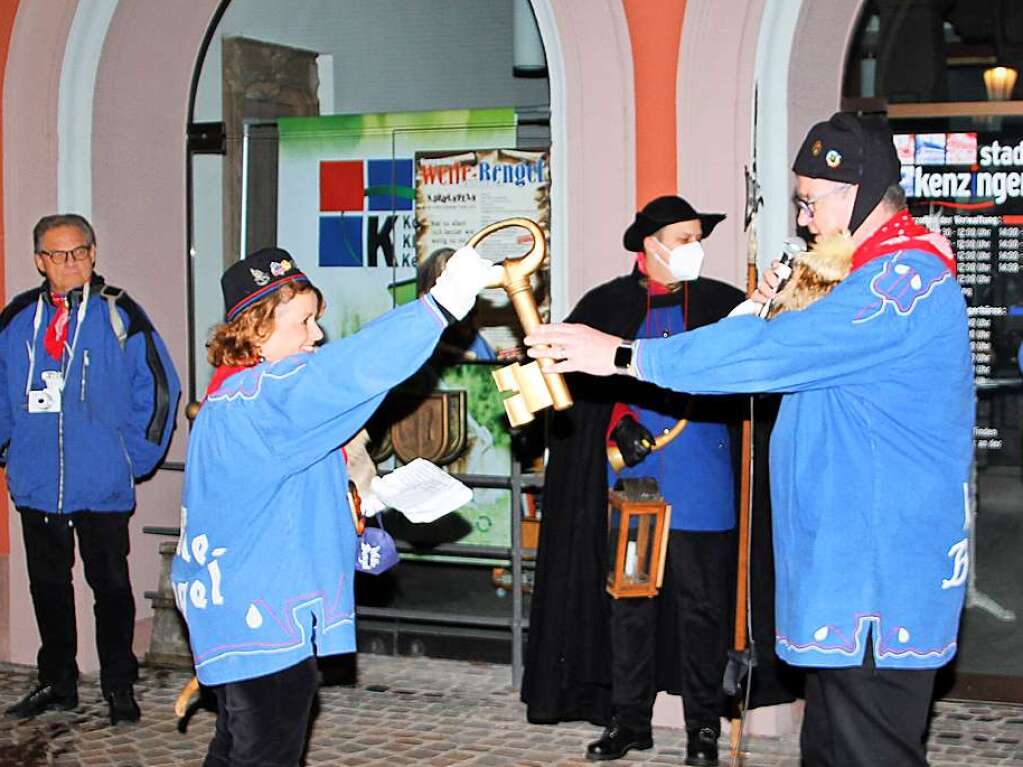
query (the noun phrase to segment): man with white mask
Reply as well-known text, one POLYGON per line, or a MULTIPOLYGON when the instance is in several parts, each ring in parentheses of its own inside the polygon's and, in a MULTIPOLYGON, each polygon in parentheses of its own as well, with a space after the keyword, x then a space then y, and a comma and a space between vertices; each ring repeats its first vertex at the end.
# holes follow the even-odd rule
MULTIPOLYGON (((736 551, 733 532, 736 512, 735 473, 736 439, 730 433, 741 417, 734 401, 681 395, 623 377, 603 380, 576 375, 568 379, 576 405, 555 418, 552 429, 523 694, 529 719, 535 722, 583 719, 608 725, 601 737, 587 747, 587 760, 600 761, 620 758, 632 749, 650 749, 652 705, 658 689, 682 695, 688 736, 687 765, 716 765, 720 715, 723 710, 721 683, 727 654, 736 551), (607 490, 621 477, 654 477, 672 512, 664 585, 656 598, 610 599, 604 587, 607 570, 607 490), (654 438, 685 418, 689 422, 679 437, 653 453, 654 438), (619 448, 627 466, 617 473, 607 463, 607 446, 619 448)), ((628 338, 668 337, 718 321, 744 298, 739 289, 699 275, 705 255, 701 243, 725 215, 699 213, 681 197, 664 195, 645 205, 623 236, 624 249, 638 254, 632 273, 595 288, 582 298, 568 319, 628 338)))

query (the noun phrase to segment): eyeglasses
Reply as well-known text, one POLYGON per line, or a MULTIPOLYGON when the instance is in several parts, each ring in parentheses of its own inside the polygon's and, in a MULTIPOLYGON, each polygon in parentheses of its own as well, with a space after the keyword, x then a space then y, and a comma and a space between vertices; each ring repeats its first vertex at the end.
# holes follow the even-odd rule
POLYGON ((807 199, 802 198, 797 195, 793 197, 793 202, 796 206, 799 214, 805 214, 808 219, 813 219, 815 214, 814 206, 823 199, 840 192, 844 192, 851 188, 851 184, 843 184, 832 189, 816 197, 807 199))
POLYGON ((92 247, 91 245, 81 245, 69 250, 39 250, 37 255, 46 256, 55 264, 60 265, 66 263, 70 258, 74 261, 84 261, 89 257, 92 247))

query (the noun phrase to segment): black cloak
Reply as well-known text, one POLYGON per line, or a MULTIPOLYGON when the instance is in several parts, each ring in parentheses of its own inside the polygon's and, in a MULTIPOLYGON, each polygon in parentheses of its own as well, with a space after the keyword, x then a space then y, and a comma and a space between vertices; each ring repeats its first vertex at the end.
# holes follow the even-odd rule
MULTIPOLYGON (((623 392, 638 382, 620 377, 602 378, 576 374, 567 379, 576 404, 552 418, 542 511, 542 520, 521 696, 527 707, 527 718, 532 723, 584 720, 603 725, 609 720, 611 687, 610 598, 604 589, 607 571, 607 484, 606 433, 615 401, 636 401, 623 392)), ((647 313, 648 293, 642 277, 637 270, 589 291, 566 319, 626 338, 633 338, 647 313)), ((674 303, 688 302, 687 329, 694 329, 718 321, 743 299, 743 293, 728 285, 705 277, 687 283, 688 297, 678 293, 674 303)), ((769 625, 755 626, 754 638, 762 638, 757 660, 770 669, 773 661, 773 569, 769 569, 770 584, 760 577, 753 590, 757 602, 768 596, 769 625)), ((679 652, 658 652, 657 689, 679 694, 679 652)), ((792 696, 770 684, 759 704, 789 701, 792 696)), ((770 551, 770 539, 761 534, 765 520, 756 518, 756 549, 770 551)), ((658 636, 658 647, 671 646, 669 637, 658 636)), ((766 488, 766 473, 757 473, 766 488)), ((754 617, 764 611, 754 606, 754 617)), ((765 686, 755 681, 754 691, 765 686)))

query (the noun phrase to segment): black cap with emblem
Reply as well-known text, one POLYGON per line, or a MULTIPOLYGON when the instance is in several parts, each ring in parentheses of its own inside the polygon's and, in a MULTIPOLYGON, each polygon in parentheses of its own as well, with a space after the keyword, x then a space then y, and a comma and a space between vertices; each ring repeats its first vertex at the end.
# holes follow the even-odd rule
POLYGON ((285 250, 274 247, 267 247, 259 250, 234 264, 226 270, 221 280, 225 306, 225 319, 229 323, 251 305, 271 294, 286 284, 297 282, 309 282, 308 278, 298 267, 291 255, 285 250))
POLYGON ((826 121, 818 123, 809 130, 791 168, 798 175, 857 185, 858 190, 848 229, 854 232, 880 202, 888 188, 900 179, 900 164, 890 128, 882 119, 839 112, 826 121))

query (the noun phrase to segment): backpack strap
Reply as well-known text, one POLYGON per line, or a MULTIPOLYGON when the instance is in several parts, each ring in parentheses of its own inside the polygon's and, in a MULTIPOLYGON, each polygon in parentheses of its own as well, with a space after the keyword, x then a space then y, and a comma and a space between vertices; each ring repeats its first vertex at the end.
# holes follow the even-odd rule
POLYGON ((121 349, 124 350, 127 338, 127 331, 124 322, 117 309, 116 302, 125 292, 121 289, 107 285, 103 285, 100 291, 101 296, 106 300, 108 306, 110 322, 112 328, 116 336, 121 349))

